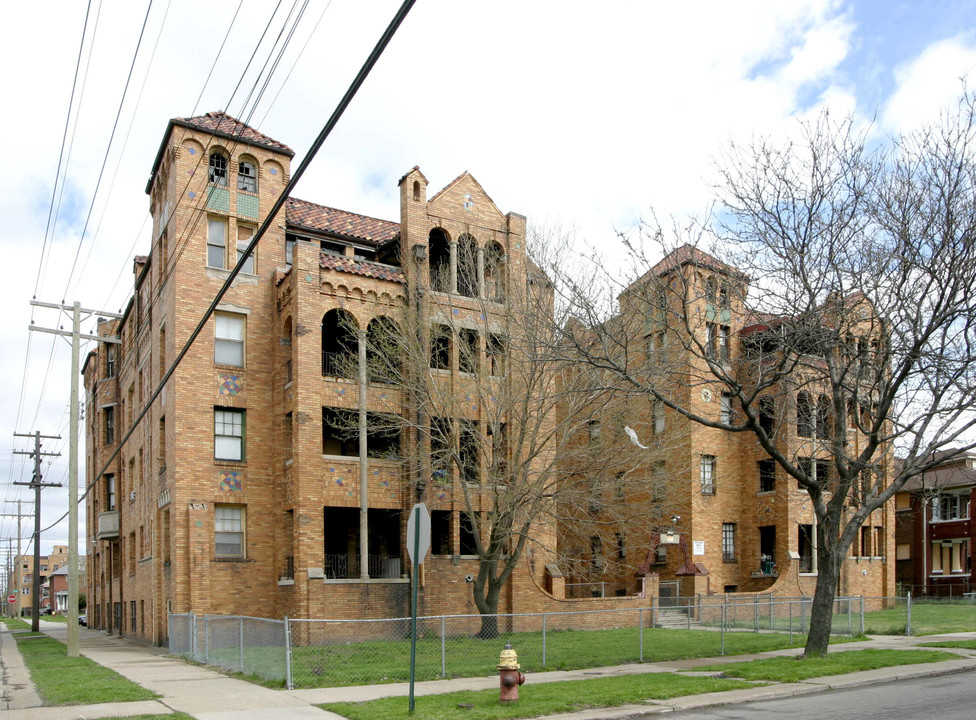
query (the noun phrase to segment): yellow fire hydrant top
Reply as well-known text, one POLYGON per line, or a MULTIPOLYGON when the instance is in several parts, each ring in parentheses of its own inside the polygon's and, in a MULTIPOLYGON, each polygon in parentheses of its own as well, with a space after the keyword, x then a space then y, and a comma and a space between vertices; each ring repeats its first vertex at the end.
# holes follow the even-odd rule
POLYGON ((512 647, 511 643, 507 642, 504 649, 501 651, 499 661, 498 670, 517 670, 521 667, 518 662, 518 657, 516 652, 512 647))

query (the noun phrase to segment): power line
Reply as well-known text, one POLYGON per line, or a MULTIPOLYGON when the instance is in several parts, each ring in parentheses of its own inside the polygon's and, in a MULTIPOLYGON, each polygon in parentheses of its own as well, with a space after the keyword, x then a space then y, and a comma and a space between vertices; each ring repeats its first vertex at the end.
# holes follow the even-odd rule
MULTIPOLYGON (((154 0, 149 0, 146 13, 140 32, 136 48, 132 59, 124 88, 110 136, 103 159, 84 226, 79 239, 79 243, 65 289, 66 295, 76 268, 80 251, 87 229, 106 165, 111 147, 113 141, 134 69, 152 6, 154 0)), ((61 302, 65 302, 64 297, 61 302)))
MULTIPOLYGON (((206 325, 214 311, 241 271, 247 258, 253 251, 270 226, 288 198, 335 127, 414 4, 416 0, 404 0, 331 115, 313 142, 309 150, 278 197, 238 260, 181 350, 165 373, 142 409, 131 423, 123 437, 118 441, 115 449, 86 487, 80 499, 84 498, 115 459, 161 393, 166 384, 175 372, 206 325)), ((66 513, 47 529, 54 527, 66 517, 66 513)))

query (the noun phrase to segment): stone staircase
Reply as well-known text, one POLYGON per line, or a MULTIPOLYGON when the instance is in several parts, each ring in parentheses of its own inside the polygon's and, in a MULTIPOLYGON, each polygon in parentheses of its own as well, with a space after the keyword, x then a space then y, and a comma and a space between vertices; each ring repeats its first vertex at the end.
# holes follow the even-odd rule
POLYGON ((685 608, 658 608, 655 627, 675 629, 679 629, 699 626, 699 623, 692 619, 689 626, 689 615, 685 608))

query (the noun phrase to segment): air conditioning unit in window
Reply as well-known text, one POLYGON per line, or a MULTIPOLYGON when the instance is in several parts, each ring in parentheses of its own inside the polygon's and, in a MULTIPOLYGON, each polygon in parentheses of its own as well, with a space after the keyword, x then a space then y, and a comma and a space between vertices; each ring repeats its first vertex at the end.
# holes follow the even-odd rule
POLYGON ((134 490, 129 492, 129 499, 132 500, 134 500, 136 496, 136 492, 134 490))

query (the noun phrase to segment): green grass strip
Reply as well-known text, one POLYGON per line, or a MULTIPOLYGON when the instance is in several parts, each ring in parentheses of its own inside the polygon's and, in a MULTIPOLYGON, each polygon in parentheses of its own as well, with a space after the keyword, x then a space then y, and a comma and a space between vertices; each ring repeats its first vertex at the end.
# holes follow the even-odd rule
MULTIPOLYGON (((446 677, 480 677, 492 672, 506 641, 512 642, 525 673, 555 670, 565 670, 643 662, 659 662, 721 655, 720 632, 704 630, 675 630, 646 628, 643 632, 643 654, 641 658, 638 628, 589 631, 549 631, 546 640, 546 661, 544 665, 542 632, 503 633, 491 641, 468 637, 448 638, 446 652, 446 677)), ((409 679, 409 640, 375 640, 345 644, 292 646, 292 671, 296 687, 303 688, 401 682, 409 679)), ((792 639, 785 633, 726 632, 724 654, 748 654, 802 646, 806 637, 796 632, 792 639)), ((417 681, 441 679, 441 640, 437 636, 417 639, 416 677, 417 681)), ((246 667, 270 667, 276 662, 282 665, 280 677, 284 676, 284 655, 281 651, 258 648, 246 651, 246 667)), ((236 664, 238 650, 228 651, 228 664, 236 664)))
POLYGON ((948 640, 944 641, 936 641, 917 644, 921 647, 931 647, 954 648, 976 650, 976 640, 963 640, 953 641, 948 640))
POLYGON ((936 662, 959 658, 951 653, 926 650, 890 650, 866 649, 862 650, 834 652, 824 657, 803 658, 795 657, 782 657, 762 659, 745 662, 696 667, 694 671, 718 671, 727 676, 751 680, 765 680, 784 683, 797 682, 817 677, 836 675, 893 666, 936 662))
MULTIPOLYGON (((756 686, 739 680, 681 676, 669 673, 650 673, 531 685, 531 678, 519 689, 520 701, 512 704, 500 704, 498 690, 468 691, 417 697, 413 717, 417 720, 449 720, 454 717, 469 720, 501 720, 509 718, 524 718, 589 709, 642 703, 648 700, 663 700, 675 697, 733 690, 756 686), (459 708, 459 703, 472 706, 459 708)), ((400 720, 408 715, 408 697, 390 697, 361 703, 332 703, 319 706, 353 720, 400 720)))
POLYGON ((44 705, 66 705, 137 701, 157 699, 158 695, 83 656, 68 658, 64 644, 50 637, 34 635, 29 636, 17 635, 18 647, 44 705))
MULTIPOLYGON (((912 601, 912 635, 926 635, 972 631, 976 626, 976 606, 971 603, 963 604, 951 604, 947 602, 926 602, 912 601)), ((905 635, 906 607, 902 604, 895 608, 865 613, 865 634, 905 635)))

